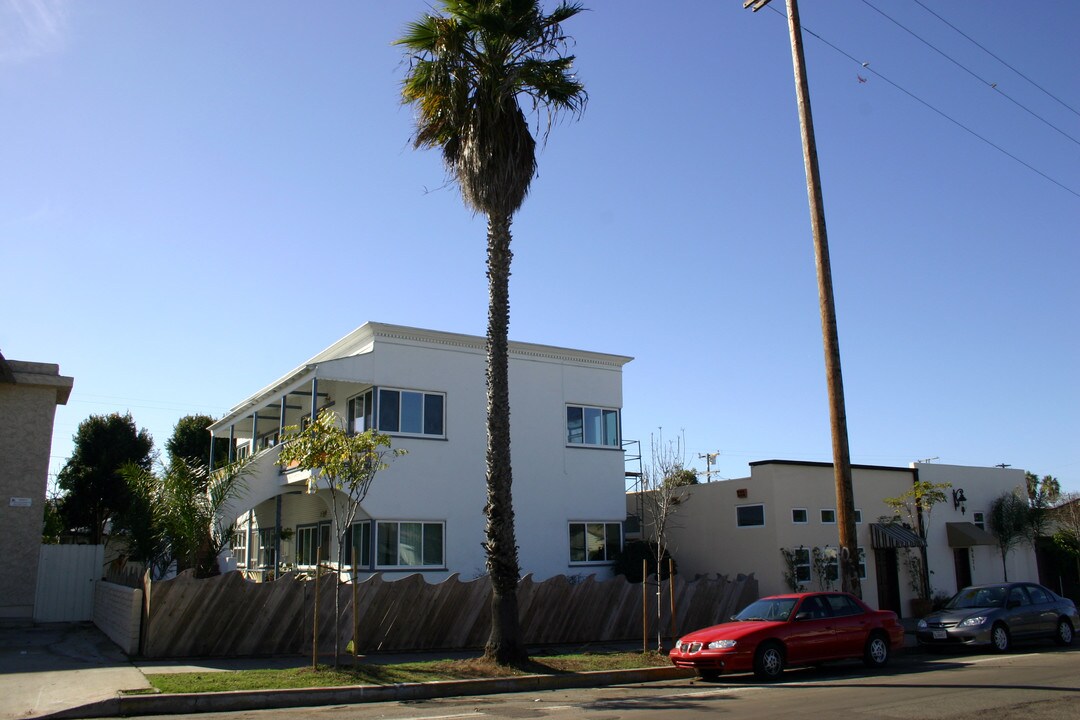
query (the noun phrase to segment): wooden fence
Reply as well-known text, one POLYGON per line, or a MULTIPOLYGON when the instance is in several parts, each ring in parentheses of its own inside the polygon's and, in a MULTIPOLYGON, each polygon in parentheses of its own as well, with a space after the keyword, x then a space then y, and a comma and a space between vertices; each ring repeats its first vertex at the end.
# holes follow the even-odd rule
MULTIPOLYGON (((245 580, 239 572, 198 580, 188 571, 168 581, 147 582, 141 651, 145 657, 247 656, 311 653, 315 582, 288 574, 272 582, 258 583, 245 580)), ((390 581, 376 575, 358 584, 359 652, 480 648, 486 641, 490 626, 490 581, 486 577, 462 582, 456 574, 439 583, 429 583, 419 574, 390 581)), ((622 576, 600 582, 591 576, 576 583, 561 575, 538 583, 527 575, 519 585, 518 602, 525 644, 530 645, 642 641, 644 615, 648 619, 650 638, 657 634, 655 581, 644 594, 640 584, 630 585, 622 576)), ((687 582, 677 576, 674 585, 677 633, 725 621, 731 614, 758 597, 757 581, 752 575, 731 581, 724 577, 706 577, 687 582)), ((334 575, 319 579, 319 653, 334 652, 334 575)), ((340 584, 341 648, 351 639, 353 624, 353 589, 350 583, 340 584)), ((660 625, 666 638, 671 626, 668 584, 665 580, 660 625)))

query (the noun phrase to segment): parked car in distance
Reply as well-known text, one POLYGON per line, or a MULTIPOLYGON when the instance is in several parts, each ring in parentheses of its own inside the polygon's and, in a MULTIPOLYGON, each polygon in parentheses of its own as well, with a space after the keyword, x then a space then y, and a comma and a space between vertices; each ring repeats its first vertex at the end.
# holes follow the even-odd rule
POLYGON ((1017 582, 965 587, 949 600, 942 609, 923 618, 917 624, 916 639, 921 646, 934 647, 967 645, 972 646, 989 646, 997 652, 1007 652, 1014 641, 1034 639, 1053 639, 1060 645, 1070 645, 1080 621, 1075 603, 1036 583, 1017 582))
POLYGON ((839 592, 815 592, 771 596, 759 599, 742 610, 729 622, 695 631, 679 639, 669 656, 675 666, 694 669, 705 680, 716 680, 722 673, 753 671, 759 679, 774 680, 789 666, 816 664, 833 660, 861 658, 868 667, 881 667, 887 663, 893 650, 903 645, 903 630, 894 612, 874 610, 851 594, 839 592))

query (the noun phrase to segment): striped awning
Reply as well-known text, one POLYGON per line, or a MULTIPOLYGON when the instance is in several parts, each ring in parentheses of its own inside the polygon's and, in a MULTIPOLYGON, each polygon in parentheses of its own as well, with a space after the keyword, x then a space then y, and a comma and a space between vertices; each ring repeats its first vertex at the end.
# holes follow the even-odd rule
POLYGON ((871 535, 871 547, 877 549, 916 547, 924 547, 927 543, 911 530, 897 523, 870 523, 871 535))
POLYGON ((970 522, 946 522, 946 528, 949 547, 955 548, 967 548, 979 545, 998 545, 995 536, 970 522))

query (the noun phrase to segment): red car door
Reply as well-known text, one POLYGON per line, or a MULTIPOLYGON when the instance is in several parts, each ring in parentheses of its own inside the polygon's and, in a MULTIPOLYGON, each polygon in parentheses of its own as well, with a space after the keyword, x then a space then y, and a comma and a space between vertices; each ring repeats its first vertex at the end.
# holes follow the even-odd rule
POLYGON ((793 620, 788 624, 786 641, 788 664, 810 663, 834 657, 834 637, 833 622, 827 604, 820 596, 810 596, 804 598, 795 613, 793 620))
POLYGON ((861 657, 872 623, 872 617, 847 594, 835 593, 824 597, 833 616, 834 644, 835 658, 861 657))

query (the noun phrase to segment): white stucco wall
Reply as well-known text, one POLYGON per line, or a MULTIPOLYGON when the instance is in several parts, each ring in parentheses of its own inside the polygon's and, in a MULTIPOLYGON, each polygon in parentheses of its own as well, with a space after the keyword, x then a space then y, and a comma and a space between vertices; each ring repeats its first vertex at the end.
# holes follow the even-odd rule
MULTIPOLYGON (((407 332, 379 334, 356 355, 309 364, 307 375, 299 371, 279 388, 277 394, 310 386, 310 374, 319 377, 318 389, 343 417, 348 399, 367 386, 445 393, 445 438, 393 436, 393 446, 409 451, 377 476, 357 519, 445 522, 445 570, 423 572, 432 581, 456 572, 469 579, 485 572, 484 533, 486 422, 485 353, 480 339, 449 335, 443 343, 438 334, 423 331, 414 336, 407 332)), ((566 403, 622 409, 621 367, 629 358, 512 343, 510 361, 510 387, 514 509, 521 570, 540 579, 563 573, 611 575, 609 565, 572 566, 569 561, 569 521, 622 522, 625 516, 623 495, 624 469, 622 449, 574 447, 566 444, 566 403)), ((236 516, 257 505, 260 524, 273 523, 273 496, 289 488, 273 466, 273 451, 252 478, 247 498, 232 504, 236 516)), ((297 495, 284 495, 282 527, 294 527, 297 495)), ((271 407, 276 401, 270 392, 258 402, 271 407)), ((384 571, 388 576, 410 574, 414 569, 384 571)), ((215 429, 219 438, 229 436, 225 423, 215 429)), ((289 546, 283 546, 282 561, 290 561, 289 546)))
MULTIPOLYGON (((952 489, 963 489, 967 500, 965 513, 955 507, 951 499, 951 489, 947 492, 949 499, 933 509, 928 534, 928 544, 931 548, 929 560, 932 587, 948 594, 956 592, 956 570, 952 549, 948 547, 946 522, 972 522, 976 512, 983 512, 988 519, 991 504, 999 496, 1025 487, 1025 472, 1021 469, 1008 468, 959 466, 931 463, 914 463, 913 467, 918 470, 920 480, 935 483, 952 483, 952 489)), ((972 583, 978 584, 1004 581, 1001 554, 997 546, 980 545, 971 549, 972 583)), ((1006 560, 1009 581, 1039 581, 1035 552, 1028 543, 1021 543, 1009 552, 1006 560)), ((986 531, 992 529, 987 522, 986 531)))

